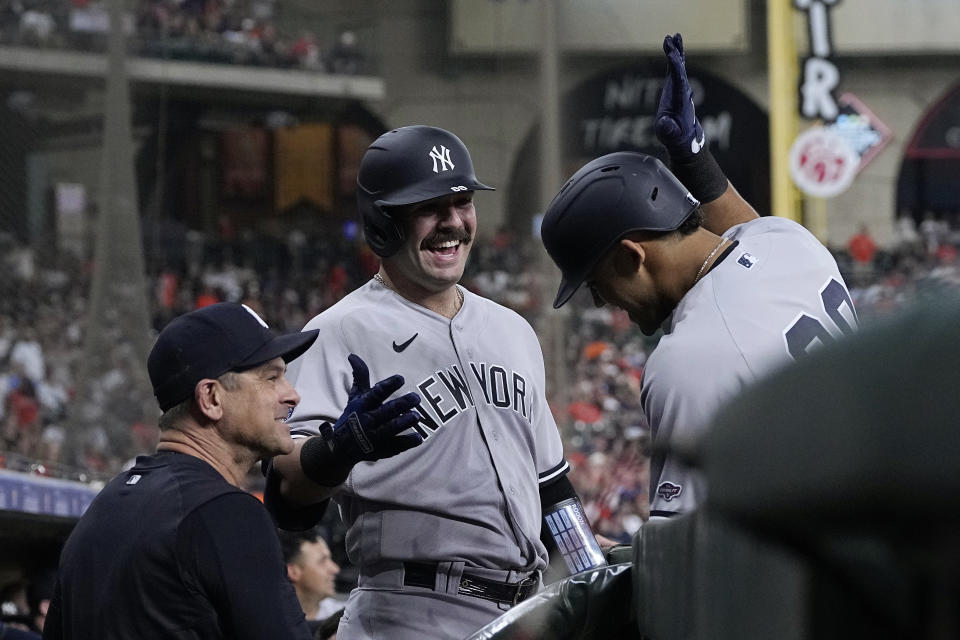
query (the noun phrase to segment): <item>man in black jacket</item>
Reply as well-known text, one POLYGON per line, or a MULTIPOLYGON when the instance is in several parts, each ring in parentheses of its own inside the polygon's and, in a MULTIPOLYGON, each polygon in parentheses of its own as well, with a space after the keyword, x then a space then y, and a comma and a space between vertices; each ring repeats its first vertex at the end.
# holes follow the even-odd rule
MULTIPOLYGON (((148 358, 148 370, 162 414, 157 454, 139 457, 134 467, 113 479, 99 494, 68 539, 61 556, 59 578, 44 630, 44 638, 138 639, 159 638, 307 639, 312 637, 285 571, 274 523, 258 499, 242 489, 246 475, 258 459, 289 452, 294 448, 285 421, 301 398, 285 378, 286 363, 302 354, 316 339, 317 331, 275 337, 260 317, 245 305, 222 302, 176 318, 162 331, 148 358)), ((335 426, 357 430, 375 444, 384 423, 400 431, 410 426, 410 409, 419 401, 414 393, 383 403, 403 382, 392 377, 370 388, 362 361, 350 357, 360 380, 347 415, 335 426)))

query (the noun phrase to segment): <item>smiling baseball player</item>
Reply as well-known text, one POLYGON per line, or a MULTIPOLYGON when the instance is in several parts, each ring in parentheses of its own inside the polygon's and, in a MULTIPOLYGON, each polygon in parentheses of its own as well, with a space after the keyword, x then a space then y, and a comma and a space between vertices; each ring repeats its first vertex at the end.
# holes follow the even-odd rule
POLYGON ((368 148, 358 178, 358 203, 368 244, 383 260, 377 276, 308 323, 325 337, 288 374, 304 399, 290 419, 294 435, 327 434, 327 438, 305 439, 298 454, 274 461, 285 482, 284 502, 305 505, 332 494, 349 529, 346 542, 349 559, 360 568, 359 586, 351 593, 337 636, 343 640, 366 638, 415 639, 464 637, 537 591, 549 555, 540 532, 554 534, 573 572, 604 563, 569 480, 560 437, 545 396, 544 362, 536 334, 517 313, 457 286, 477 232, 473 192, 491 189, 477 180, 467 148, 453 133, 434 127, 410 126, 385 133, 368 148), (414 449, 377 462, 361 462, 351 470, 338 468, 335 454, 328 454, 329 429, 323 426, 346 402, 352 377, 342 364, 349 352, 361 355, 375 374, 401 372, 406 382, 403 391, 420 394, 418 434, 425 441, 414 449))

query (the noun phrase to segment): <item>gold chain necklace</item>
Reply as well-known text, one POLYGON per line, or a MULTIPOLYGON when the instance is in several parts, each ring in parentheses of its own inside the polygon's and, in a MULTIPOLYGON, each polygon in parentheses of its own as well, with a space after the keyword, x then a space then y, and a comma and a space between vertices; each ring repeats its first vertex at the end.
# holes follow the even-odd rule
MULTIPOLYGON (((381 273, 376 273, 373 277, 376 281, 386 288, 396 291, 393 287, 388 284, 380 274, 381 273)), ((464 295, 462 291, 458 286, 454 285, 456 292, 458 301, 457 310, 463 305, 464 301, 464 295)))
POLYGON ((711 259, 725 242, 727 238, 721 238, 720 243, 716 245, 713 250, 709 253, 699 269, 693 282, 694 286, 697 283, 703 274, 704 270, 711 259))

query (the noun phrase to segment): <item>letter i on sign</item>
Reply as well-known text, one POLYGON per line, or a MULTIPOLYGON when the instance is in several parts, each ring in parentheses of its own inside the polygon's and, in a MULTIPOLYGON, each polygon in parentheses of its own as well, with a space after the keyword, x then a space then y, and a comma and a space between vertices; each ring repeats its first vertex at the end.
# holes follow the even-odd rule
POLYGON ((833 93, 839 84, 839 72, 835 64, 827 59, 832 53, 832 48, 829 9, 841 0, 794 0, 794 7, 807 13, 810 46, 812 55, 804 63, 800 100, 800 112, 804 118, 811 119, 820 118, 829 122, 834 121, 840 112, 833 93))

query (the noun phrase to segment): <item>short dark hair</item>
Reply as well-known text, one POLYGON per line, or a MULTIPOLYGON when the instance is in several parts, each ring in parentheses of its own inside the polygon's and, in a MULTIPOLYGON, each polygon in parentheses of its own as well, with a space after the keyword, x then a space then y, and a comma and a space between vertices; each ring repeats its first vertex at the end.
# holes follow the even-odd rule
POLYGON ((690 235, 704 224, 704 214, 699 206, 693 210, 675 231, 676 232, 682 235, 690 235))
POLYGON ((304 531, 289 531, 282 529, 278 529, 279 538, 285 564, 286 563, 296 562, 300 555, 303 543, 314 543, 324 538, 319 527, 315 527, 304 531))
POLYGON ((639 240, 656 240, 668 238, 679 238, 691 234, 701 227, 704 221, 704 215, 700 207, 697 207, 685 218, 676 229, 661 231, 638 230, 626 233, 623 237, 630 237, 639 240))

